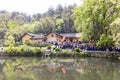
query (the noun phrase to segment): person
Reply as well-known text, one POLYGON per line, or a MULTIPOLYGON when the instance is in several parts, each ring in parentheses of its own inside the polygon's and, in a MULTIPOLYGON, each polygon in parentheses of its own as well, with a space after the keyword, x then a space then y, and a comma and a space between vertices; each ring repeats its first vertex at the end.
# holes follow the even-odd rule
POLYGON ((61 70, 63 74, 66 74, 66 69, 62 66, 61 65, 61 70))

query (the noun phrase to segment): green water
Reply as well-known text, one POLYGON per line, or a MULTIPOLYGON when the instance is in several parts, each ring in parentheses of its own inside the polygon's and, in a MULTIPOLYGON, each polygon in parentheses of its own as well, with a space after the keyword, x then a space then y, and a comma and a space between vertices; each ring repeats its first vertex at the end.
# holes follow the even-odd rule
POLYGON ((111 61, 105 59, 87 58, 84 59, 84 58, 75 59, 69 58, 64 59, 60 58, 26 58, 17 57, 13 58, 0 58, 0 80, 120 80, 120 64, 119 62, 111 61))

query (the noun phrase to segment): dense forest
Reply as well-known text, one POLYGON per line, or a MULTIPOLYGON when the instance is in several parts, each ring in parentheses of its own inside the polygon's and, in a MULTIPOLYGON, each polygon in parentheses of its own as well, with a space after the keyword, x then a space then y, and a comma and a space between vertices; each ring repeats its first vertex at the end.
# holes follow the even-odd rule
POLYGON ((44 34, 51 32, 51 31, 59 33, 68 33, 81 32, 83 33, 82 38, 83 41, 89 40, 93 41, 99 45, 103 44, 106 45, 116 44, 116 45, 120 44, 120 0, 84 0, 83 4, 79 6, 73 5, 65 6, 59 5, 55 8, 51 7, 45 13, 41 14, 39 13, 31 15, 27 15, 26 13, 14 12, 11 13, 6 11, 0 11, 0 39, 2 43, 7 40, 8 36, 12 36, 15 40, 16 42, 19 41, 22 35, 27 32, 38 34, 39 33, 46 33, 44 34))

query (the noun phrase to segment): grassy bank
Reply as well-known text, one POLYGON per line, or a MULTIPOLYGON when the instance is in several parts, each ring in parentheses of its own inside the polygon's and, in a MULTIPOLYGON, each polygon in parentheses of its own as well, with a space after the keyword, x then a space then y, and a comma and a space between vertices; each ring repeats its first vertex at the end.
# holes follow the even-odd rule
POLYGON ((4 55, 7 56, 27 56, 25 57, 34 56, 40 56, 38 57, 44 56, 48 56, 63 57, 81 57, 79 56, 86 57, 90 57, 90 55, 82 52, 77 49, 73 50, 69 49, 61 49, 57 48, 53 49, 53 47, 49 48, 51 47, 40 47, 42 48, 38 47, 33 47, 25 45, 20 45, 22 46, 15 47, 11 46, 13 47, 8 46, 10 47, 7 47, 4 49, 5 51, 4 55))
POLYGON ((15 47, 10 47, 10 46, 5 49, 6 52, 5 55, 10 56, 41 56, 41 49, 37 47, 32 47, 25 45, 21 45, 23 46, 15 47))
POLYGON ((53 49, 49 47, 41 47, 43 48, 37 47, 33 47, 25 45, 21 45, 23 46, 15 47, 6 47, 5 50, 5 54, 3 55, 8 56, 21 56, 30 57, 28 56, 39 57, 43 56, 47 57, 45 56, 56 57, 91 57, 104 58, 119 59, 120 59, 120 55, 119 53, 111 52, 99 52, 95 51, 97 52, 92 52, 88 51, 88 52, 81 51, 77 49, 72 50, 70 49, 61 49, 57 48, 53 49))

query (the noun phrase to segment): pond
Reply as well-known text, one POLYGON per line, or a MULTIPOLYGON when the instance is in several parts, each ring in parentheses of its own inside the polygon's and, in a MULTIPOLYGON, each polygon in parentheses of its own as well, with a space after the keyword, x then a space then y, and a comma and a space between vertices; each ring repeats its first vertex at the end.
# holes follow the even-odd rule
POLYGON ((46 58, 42 58, 36 57, 38 58, 28 57, 18 57, 6 58, 0 57, 0 80, 120 80, 120 63, 118 62, 108 60, 101 58, 103 59, 91 58, 52 58, 48 57, 46 58))

